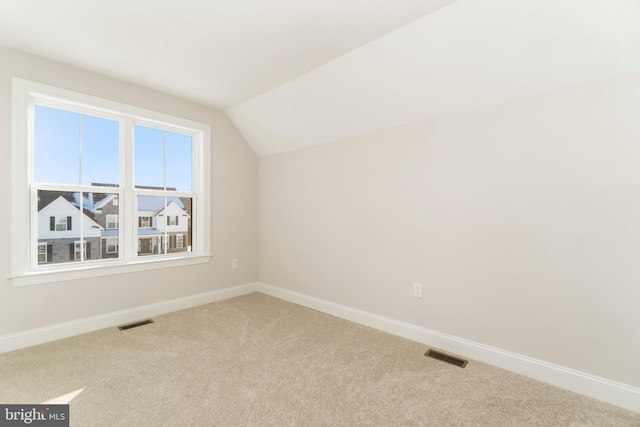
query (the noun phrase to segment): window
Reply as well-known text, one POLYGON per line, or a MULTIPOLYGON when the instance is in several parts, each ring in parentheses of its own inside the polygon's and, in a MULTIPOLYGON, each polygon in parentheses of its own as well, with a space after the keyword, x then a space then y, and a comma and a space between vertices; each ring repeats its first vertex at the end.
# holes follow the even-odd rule
POLYGON ((116 214, 107 214, 106 217, 106 228, 109 229, 118 229, 118 215, 116 214))
POLYGON ((106 238, 106 252, 110 254, 118 252, 119 240, 117 237, 109 237, 111 238, 106 238))
POLYGON ((74 243, 74 258, 72 258, 76 261, 83 260, 87 258, 87 242, 85 241, 77 241, 75 242, 74 243))
POLYGON ((138 256, 165 255, 174 252, 170 233, 179 230, 191 234, 192 221, 184 221, 180 227, 178 217, 183 215, 187 218, 198 219, 192 209, 199 196, 193 190, 193 135, 137 124, 134 127, 134 186, 139 215, 138 228, 138 236, 144 236, 139 244, 138 256))
POLYGON ((71 230, 72 217, 60 216, 56 216, 51 218, 50 216, 51 230, 60 231, 64 231, 71 230))
POLYGON ((17 167, 13 170, 12 213, 12 264, 14 285, 32 284, 204 262, 210 260, 209 221, 210 130, 208 125, 108 100, 93 97, 21 79, 13 78, 13 125, 12 162, 17 167), (178 247, 177 237, 169 235, 168 226, 188 236, 188 250, 174 251, 171 247, 178 247), (144 255, 144 263, 137 260, 144 255))
POLYGON ((144 216, 139 218, 139 227, 142 228, 147 228, 152 227, 152 217, 148 216, 144 216))
POLYGON ((184 245, 183 236, 182 234, 178 234, 177 236, 176 234, 176 248, 180 249, 183 248, 184 245))
POLYGON ((42 264, 47 262, 47 246, 48 246, 46 242, 42 242, 44 243, 38 243, 38 264, 42 264))

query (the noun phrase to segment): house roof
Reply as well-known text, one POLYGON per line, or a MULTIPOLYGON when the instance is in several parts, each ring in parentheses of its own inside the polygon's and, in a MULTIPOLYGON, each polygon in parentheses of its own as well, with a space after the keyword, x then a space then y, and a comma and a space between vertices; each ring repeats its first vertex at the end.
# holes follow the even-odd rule
POLYGON ((98 209, 100 209, 110 202, 112 200, 118 195, 114 194, 109 194, 96 203, 95 201, 91 210, 94 212, 98 209))
MULTIPOLYGON (((166 207, 156 214, 159 215, 165 215, 165 211, 171 207, 172 202, 168 202, 166 207)), ((180 208, 184 211, 185 212, 180 215, 190 217, 190 215, 185 211, 184 210, 184 208, 180 208)), ((179 205, 176 206, 180 207, 179 205)))
POLYGON ((61 197, 63 198, 72 204, 74 203, 75 199, 74 193, 70 192, 56 191, 38 191, 38 211, 40 211, 50 204, 54 201, 61 197))
POLYGON ((152 211, 157 213, 162 210, 172 202, 179 206, 181 209, 185 209, 184 204, 179 197, 166 197, 166 206, 165 203, 164 197, 160 196, 155 196, 139 195, 138 198, 138 211, 152 211))
POLYGON ((431 0, 415 1, 379 0, 331 0, 301 2, 297 0, 227 2, 186 0, 175 7, 169 0, 90 2, 74 0, 38 1, 36 14, 33 1, 7 0, 0 2, 0 44, 101 73, 225 110, 238 129, 260 157, 466 110, 504 102, 541 93, 560 90, 640 72, 640 10, 636 0, 594 1, 564 0, 539 0, 523 2, 508 0, 431 0), (172 32, 157 23, 170 22, 172 32), (116 13, 125 5, 128 13, 116 13))
MULTIPOLYGON (((66 192, 60 191, 41 191, 39 194, 39 210, 41 210, 55 200, 61 197, 77 208, 79 207, 79 193, 66 192)), ((153 212, 157 214, 165 208, 165 201, 163 196, 158 196, 140 195, 138 198, 138 211, 144 211, 153 212)), ((94 200, 95 194, 90 192, 90 195, 83 198, 83 209, 85 214, 92 217, 96 210, 99 209, 116 197, 116 194, 107 194, 98 201, 94 200)), ((180 197, 172 196, 166 198, 166 207, 173 202, 184 211, 185 205, 180 197)))

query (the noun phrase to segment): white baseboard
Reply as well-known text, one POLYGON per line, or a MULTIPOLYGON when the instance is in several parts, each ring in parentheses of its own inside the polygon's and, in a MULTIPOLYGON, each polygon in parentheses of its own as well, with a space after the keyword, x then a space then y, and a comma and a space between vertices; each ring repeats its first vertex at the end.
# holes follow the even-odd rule
POLYGON ((550 363, 453 336, 331 302, 262 283, 257 283, 257 290, 265 294, 367 326, 466 357, 473 359, 596 399, 636 412, 640 412, 640 388, 627 385, 550 363))
POLYGON ((257 291, 257 283, 246 284, 160 302, 96 316, 71 321, 8 335, 0 336, 0 353, 11 351, 61 339, 119 325, 149 317, 189 308, 222 300, 255 292, 257 291))

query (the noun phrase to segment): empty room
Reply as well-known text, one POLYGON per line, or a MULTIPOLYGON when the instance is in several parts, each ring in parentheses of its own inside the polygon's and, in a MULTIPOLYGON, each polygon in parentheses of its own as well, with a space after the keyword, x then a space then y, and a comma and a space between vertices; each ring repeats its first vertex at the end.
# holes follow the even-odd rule
POLYGON ((636 0, 201 0, 169 1, 0 0, 0 192, 5 202, 1 211, 0 308, 0 425, 145 426, 357 426, 640 426, 640 1, 636 0))

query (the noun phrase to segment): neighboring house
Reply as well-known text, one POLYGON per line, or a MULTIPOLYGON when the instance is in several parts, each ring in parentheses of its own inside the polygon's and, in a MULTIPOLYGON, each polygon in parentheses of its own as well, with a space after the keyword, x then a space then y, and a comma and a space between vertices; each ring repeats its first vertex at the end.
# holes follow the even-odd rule
POLYGON ((81 213, 79 209, 63 196, 59 196, 40 210, 38 214, 38 263, 41 264, 74 261, 81 259, 83 249, 85 259, 101 259, 101 236, 103 228, 85 213, 81 213), (84 246, 80 242, 81 234, 84 239, 84 246))
POLYGON ((189 251, 191 245, 190 216, 182 199, 178 197, 167 197, 165 206, 165 198, 158 196, 138 196, 138 255, 155 254, 161 252, 164 244, 168 253, 189 251))
MULTIPOLYGON (((191 217, 189 213, 191 209, 191 199, 175 197, 164 198, 163 196, 138 196, 137 232, 138 236, 138 255, 147 255, 163 253, 162 246, 166 245, 167 253, 186 252, 191 250, 191 217)), ((80 203, 78 193, 58 192, 42 192, 40 204, 47 204, 38 213, 38 264, 75 261, 81 259, 80 228, 80 203)), ((100 193, 86 193, 82 203, 84 213, 82 213, 85 245, 85 259, 119 258, 119 234, 120 218, 119 199, 116 194, 100 193)))

